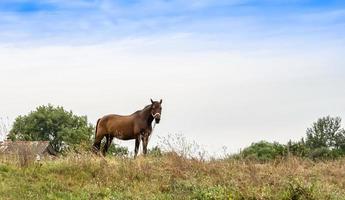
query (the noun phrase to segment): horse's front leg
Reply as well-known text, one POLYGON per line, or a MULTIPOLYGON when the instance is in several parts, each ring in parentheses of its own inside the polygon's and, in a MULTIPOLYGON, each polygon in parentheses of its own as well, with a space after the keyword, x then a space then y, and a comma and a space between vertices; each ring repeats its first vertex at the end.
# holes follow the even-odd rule
POLYGON ((140 136, 137 136, 139 137, 135 139, 135 147, 134 154, 135 152, 134 157, 135 158, 136 158, 139 150, 140 142, 140 136))
POLYGON ((146 155, 147 153, 147 147, 148 143, 149 135, 148 133, 145 133, 142 138, 143 146, 143 154, 146 155))

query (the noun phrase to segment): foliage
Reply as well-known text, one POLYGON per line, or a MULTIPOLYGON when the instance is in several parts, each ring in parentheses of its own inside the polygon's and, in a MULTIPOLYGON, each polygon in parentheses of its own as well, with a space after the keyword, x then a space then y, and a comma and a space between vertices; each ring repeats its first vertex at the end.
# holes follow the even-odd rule
POLYGON ((111 155, 118 156, 127 156, 129 153, 128 148, 126 147, 121 146, 117 144, 112 143, 109 148, 107 153, 111 155))
POLYGON ((241 157, 245 158, 254 159, 262 161, 266 161, 274 159, 286 155, 286 150, 285 146, 280 144, 276 142, 272 143, 265 141, 261 141, 257 143, 253 143, 248 147, 246 148, 240 153, 241 157))
POLYGON ((329 149, 325 147, 321 147, 319 148, 315 148, 309 151, 311 152, 308 153, 308 157, 314 160, 319 159, 325 159, 332 158, 332 150, 329 149))
POLYGON ((302 138, 301 140, 296 142, 291 140, 285 145, 280 144, 276 142, 272 143, 266 141, 262 141, 257 143, 253 143, 248 147, 238 154, 228 156, 231 158, 238 159, 245 158, 254 159, 262 161, 266 161, 275 159, 279 157, 294 156, 305 158, 309 158, 313 160, 320 160, 335 159, 345 155, 345 130, 341 126, 341 117, 332 117, 328 116, 319 119, 313 123, 312 127, 307 129, 306 134, 306 138, 302 138))
POLYGON ((306 146, 303 138, 302 137, 301 141, 296 142, 292 142, 291 139, 287 144, 287 152, 291 155, 302 157, 305 157, 309 155, 310 149, 306 146))
POLYGON ((315 192, 317 195, 316 186, 315 184, 304 184, 301 180, 293 179, 288 181, 288 189, 286 195, 283 199, 290 200, 290 199, 295 200, 303 199, 304 200, 310 200, 317 199, 317 197, 315 197, 315 192))
POLYGON ((332 117, 328 116, 326 117, 320 118, 315 122, 313 123, 312 127, 307 129, 306 134, 305 144, 305 148, 308 152, 306 156, 312 159, 333 159, 345 155, 345 130, 341 126, 341 117, 332 117))
POLYGON ((345 130, 341 126, 341 117, 332 117, 328 116, 326 117, 320 118, 315 122, 313 123, 312 127, 308 128, 306 132, 306 137, 297 142, 289 141, 286 146, 288 154, 296 156, 310 158, 314 160, 321 159, 334 159, 345 155, 345 130))
POLYGON ((55 150, 59 152, 69 147, 72 147, 85 141, 89 141, 91 136, 93 133, 93 129, 92 125, 88 124, 86 116, 78 116, 73 114, 72 111, 66 111, 62 106, 55 107, 49 104, 48 106, 40 106, 35 110, 24 116, 20 116, 16 118, 12 128, 8 137, 12 140, 25 140, 32 141, 43 140, 50 141, 50 143, 55 150))
POLYGON ((151 156, 153 156, 158 157, 163 155, 163 153, 160 147, 158 146, 156 146, 148 150, 148 154, 151 156))
POLYGON ((201 200, 218 200, 227 199, 231 199, 231 194, 228 190, 228 188, 218 185, 213 186, 204 188, 200 187, 200 188, 197 187, 193 190, 195 191, 192 199, 201 200))
POLYGON ((307 129, 306 134, 307 135, 306 140, 306 144, 309 148, 313 149, 318 148, 322 148, 322 147, 330 149, 341 149, 345 151, 345 131, 341 126, 341 119, 342 118, 338 117, 333 118, 333 117, 328 116, 318 119, 316 123, 315 121, 312 126, 312 127, 307 129))

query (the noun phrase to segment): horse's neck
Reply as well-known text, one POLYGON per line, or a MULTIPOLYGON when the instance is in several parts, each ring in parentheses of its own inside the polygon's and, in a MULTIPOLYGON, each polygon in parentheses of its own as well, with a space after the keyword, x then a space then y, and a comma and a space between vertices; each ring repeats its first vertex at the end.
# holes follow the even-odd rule
POLYGON ((148 126, 151 126, 153 119, 153 117, 151 113, 151 107, 148 106, 144 108, 141 112, 141 114, 144 120, 146 120, 148 126))

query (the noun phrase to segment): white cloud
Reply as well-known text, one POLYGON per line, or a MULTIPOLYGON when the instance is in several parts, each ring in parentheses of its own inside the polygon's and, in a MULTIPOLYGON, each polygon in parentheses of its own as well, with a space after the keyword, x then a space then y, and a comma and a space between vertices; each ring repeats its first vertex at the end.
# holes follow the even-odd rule
POLYGON ((171 133, 181 133, 214 151, 226 145, 232 152, 255 141, 263 139, 285 142, 289 139, 298 139, 304 135, 305 128, 318 117, 329 114, 342 116, 345 110, 343 89, 345 72, 343 55, 345 44, 344 36, 340 35, 343 29, 333 20, 338 20, 341 12, 332 13, 328 20, 324 20, 316 14, 311 16, 297 15, 293 13, 275 21, 268 16, 262 16, 255 11, 252 15, 241 13, 235 16, 218 16, 195 18, 185 13, 165 16, 166 11, 172 12, 181 7, 183 11, 208 7, 209 1, 187 4, 181 1, 155 1, 151 7, 147 0, 128 7, 114 4, 109 1, 93 1, 89 3, 82 1, 73 1, 73 5, 66 1, 59 6, 70 10, 74 6, 87 12, 61 12, 41 13, 30 15, 1 14, 0 83, 2 90, 0 112, 0 116, 9 116, 12 121, 18 114, 25 114, 39 105, 50 103, 61 105, 80 114, 88 115, 92 122, 104 114, 111 113, 128 114, 149 104, 149 98, 164 98, 163 122, 157 128, 155 135, 165 135, 171 133), (100 6, 106 13, 90 9, 100 6), (151 17, 149 13, 158 11, 151 17), (135 17, 131 15, 139 11, 135 17))

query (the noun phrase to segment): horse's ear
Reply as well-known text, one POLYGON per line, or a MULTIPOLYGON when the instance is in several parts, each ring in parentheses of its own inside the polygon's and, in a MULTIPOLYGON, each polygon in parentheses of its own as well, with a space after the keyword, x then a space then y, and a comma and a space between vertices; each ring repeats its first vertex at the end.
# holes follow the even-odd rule
POLYGON ((160 104, 162 104, 162 99, 160 99, 160 104))
POLYGON ((155 102, 151 99, 150 99, 152 104, 155 102))

